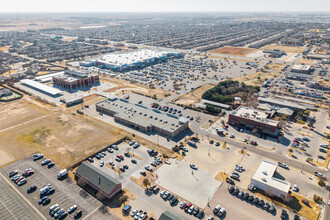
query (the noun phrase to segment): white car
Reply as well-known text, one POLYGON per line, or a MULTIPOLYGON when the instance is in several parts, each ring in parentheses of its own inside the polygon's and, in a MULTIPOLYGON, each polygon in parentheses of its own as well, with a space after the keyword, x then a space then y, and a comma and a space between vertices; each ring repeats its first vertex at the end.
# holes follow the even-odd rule
POLYGON ((103 167, 104 165, 104 161, 101 161, 100 163, 100 167, 103 167))
POLYGON ((136 215, 138 211, 138 209, 134 209, 131 213, 131 215, 132 217, 136 215))
POLYGON ((183 200, 180 204, 180 208, 182 209, 185 208, 186 204, 185 200, 184 202, 183 200))
POLYGON ((320 146, 324 148, 328 148, 328 145, 324 144, 320 144, 320 146))
POLYGON ((191 214, 193 212, 194 208, 192 205, 188 210, 188 212, 187 210, 188 214, 191 214))
POLYGON ((190 164, 190 167, 195 170, 197 170, 198 169, 196 165, 194 164, 190 164))
POLYGON ((129 145, 134 145, 135 143, 135 141, 133 140, 129 142, 129 145))
POLYGON ((222 208, 220 207, 222 206, 218 205, 214 208, 213 212, 216 213, 222 208))
POLYGON ((223 207, 219 210, 218 215, 221 216, 226 212, 224 211, 226 211, 224 207, 223 207))
POLYGON ((298 188, 296 184, 294 184, 293 187, 293 191, 297 192, 298 190, 298 188))
POLYGON ((232 134, 231 133, 230 138, 234 138, 235 136, 236 135, 232 134))
POLYGON ((146 170, 151 171, 152 171, 152 168, 148 165, 146 165, 145 168, 146 170))
POLYGON ((171 162, 167 160, 163 163, 170 165, 171 163, 171 162))

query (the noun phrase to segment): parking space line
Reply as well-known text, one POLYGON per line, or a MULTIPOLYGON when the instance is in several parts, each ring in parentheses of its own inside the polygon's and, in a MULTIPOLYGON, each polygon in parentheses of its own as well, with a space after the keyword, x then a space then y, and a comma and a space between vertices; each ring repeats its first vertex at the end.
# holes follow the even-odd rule
POLYGON ((8 211, 14 218, 14 219, 18 220, 17 219, 6 205, 0 200, 1 203, 8 211))
POLYGON ((37 212, 35 213, 37 213, 44 219, 46 219, 46 217, 36 208, 35 207, 30 201, 23 196, 21 192, 14 187, 3 175, 1 172, 0 175, 15 191, 26 201, 27 205, 28 203, 31 207, 32 208, 37 212))

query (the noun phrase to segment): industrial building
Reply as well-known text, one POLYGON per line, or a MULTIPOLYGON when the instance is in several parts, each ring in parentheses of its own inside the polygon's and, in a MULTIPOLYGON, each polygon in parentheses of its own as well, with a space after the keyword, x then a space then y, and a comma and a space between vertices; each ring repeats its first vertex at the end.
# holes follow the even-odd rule
POLYGON ((62 91, 61 91, 57 89, 46 85, 29 79, 24 79, 20 81, 22 85, 26 86, 40 92, 54 97, 62 95, 62 91))
POLYGON ((269 57, 275 58, 279 58, 283 56, 284 54, 285 56, 285 52, 277 49, 272 49, 274 50, 269 49, 265 49, 264 51, 263 49, 263 53, 265 53, 269 54, 269 57))
POLYGON ((288 101, 280 99, 272 98, 267 98, 259 97, 258 99, 259 103, 266 103, 274 106, 288 108, 296 112, 300 111, 304 111, 309 108, 313 108, 313 106, 311 105, 303 104, 292 101, 288 101))
POLYGON ((98 168, 86 162, 82 162, 74 173, 77 183, 82 185, 82 182, 86 183, 89 186, 93 188, 103 195, 107 198, 110 199, 116 195, 116 194, 122 190, 122 187, 120 182, 111 176, 107 174, 98 168))
POLYGON ((158 50, 144 49, 138 49, 140 50, 129 51, 118 53, 111 53, 102 55, 96 58, 91 59, 78 63, 82 66, 88 67, 95 66, 113 70, 116 71, 125 71, 129 70, 140 69, 160 62, 165 61, 169 58, 174 58, 183 57, 183 53, 179 52, 174 52, 158 50))
POLYGON ((291 185, 289 182, 287 182, 275 177, 276 169, 277 169, 277 165, 268 161, 263 160, 254 175, 251 179, 251 184, 252 184, 258 189, 264 191, 266 195, 271 196, 275 196, 285 200, 290 197, 290 193, 289 192, 291 185))
POLYGON ((129 102, 123 99, 119 99, 115 96, 111 96, 108 100, 105 100, 96 104, 96 110, 100 112, 114 117, 115 121, 135 128, 144 132, 151 132, 151 131, 159 133, 169 137, 174 137, 180 133, 188 127, 189 119, 185 118, 178 118, 177 116, 167 113, 163 113, 156 109, 150 109, 142 105, 129 103, 129 102))
POLYGON ((240 106, 229 114, 228 123, 235 126, 241 127, 247 129, 252 130, 256 129, 258 133, 266 134, 274 137, 278 136, 279 132, 278 126, 279 122, 274 120, 268 119, 272 117, 273 112, 268 112, 255 109, 249 108, 245 106, 240 106))
POLYGON ((291 72, 297 73, 301 73, 308 74, 312 72, 312 67, 311 65, 295 64, 294 64, 291 69, 291 72))
POLYGON ((80 104, 81 103, 83 103, 83 97, 78 97, 68 100, 65 101, 66 105, 66 107, 69 107, 80 104))
POLYGON ((71 70, 65 70, 62 75, 58 75, 52 76, 52 78, 53 84, 66 89, 72 90, 81 88, 91 86, 96 83, 99 83, 99 75, 97 74, 91 73, 87 73, 79 72, 71 70))

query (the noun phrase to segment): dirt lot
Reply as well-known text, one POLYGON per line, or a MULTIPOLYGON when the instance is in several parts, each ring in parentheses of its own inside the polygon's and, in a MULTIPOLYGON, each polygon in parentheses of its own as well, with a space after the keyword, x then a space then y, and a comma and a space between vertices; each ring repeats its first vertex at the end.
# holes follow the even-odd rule
POLYGON ((300 47, 290 46, 274 45, 267 45, 260 48, 260 49, 264 50, 265 49, 278 49, 286 52, 287 53, 301 53, 307 48, 300 47))
POLYGON ((201 99, 202 94, 207 90, 215 86, 215 84, 205 84, 200 87, 196 89, 177 98, 176 103, 177 104, 187 105, 196 103, 200 99, 201 99))
POLYGON ((0 103, 0 131, 3 129, 19 124, 23 123, 23 122, 37 118, 52 113, 46 109, 29 102, 24 99, 19 100, 7 103, 0 103))
MULTIPOLYGON (((16 159, 22 158, 35 152, 40 152, 51 159, 62 168, 70 166, 92 153, 95 152, 125 136, 126 132, 114 127, 102 123, 97 121, 92 121, 90 118, 78 115, 73 115, 66 112, 56 112, 40 119, 31 121, 27 123, 5 131, 0 133, 0 147, 11 155, 16 159)), ((9 120, 13 123, 17 120, 9 120)))
POLYGON ((224 47, 213 50, 207 52, 214 53, 224 54, 233 55, 244 56, 257 51, 257 49, 246 48, 232 47, 224 47))
POLYGON ((278 73, 271 73, 258 71, 258 72, 255 73, 247 76, 237 77, 239 78, 235 78, 232 80, 236 80, 240 82, 245 82, 247 85, 260 86, 267 80, 271 78, 275 78, 282 74, 278 73))

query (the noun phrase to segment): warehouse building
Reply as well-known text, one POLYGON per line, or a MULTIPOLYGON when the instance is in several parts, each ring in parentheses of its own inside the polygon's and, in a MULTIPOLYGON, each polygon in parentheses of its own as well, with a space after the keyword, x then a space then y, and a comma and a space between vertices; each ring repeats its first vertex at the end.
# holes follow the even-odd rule
POLYGON ((260 190, 264 191, 266 195, 271 196, 275 196, 285 200, 290 197, 290 193, 289 193, 291 185, 289 182, 287 182, 275 177, 276 169, 277 169, 277 165, 268 161, 263 160, 254 175, 251 179, 251 184, 252 184, 257 188, 260 190))
POLYGON ((160 220, 182 220, 170 212, 168 211, 164 211, 166 212, 163 212, 159 219, 160 220))
POLYGON ((77 169, 74 174, 75 176, 75 180, 76 180, 78 184, 83 185, 83 183, 85 183, 96 190, 107 198, 110 199, 112 198, 123 189, 120 182, 111 176, 107 174, 98 168, 86 162, 82 162, 77 169))
POLYGON ((285 56, 285 52, 277 49, 272 49, 274 50, 269 49, 265 49, 264 51, 263 49, 263 53, 265 53, 269 54, 269 57, 275 58, 279 58, 283 56, 284 54, 285 56))
POLYGON ((271 118, 273 113, 275 112, 268 112, 255 109, 249 108, 245 106, 240 106, 229 114, 228 123, 229 124, 240 127, 245 129, 252 130, 256 129, 258 133, 269 135, 274 137, 278 136, 279 132, 278 126, 279 122, 274 120, 268 119, 271 118))
POLYGON ((109 69, 116 71, 125 71, 137 69, 141 69, 148 66, 161 62, 163 62, 170 58, 176 58, 183 57, 183 52, 174 52, 158 50, 144 49, 138 49, 140 50, 129 51, 118 53, 111 53, 102 55, 96 58, 90 59, 79 63, 81 64, 79 65, 87 67, 94 66, 109 69))
POLYGON ((0 98, 8 96, 11 96, 13 93, 10 89, 6 88, 2 89, 0 89, 0 98))
POLYGON ((258 99, 259 103, 266 103, 274 106, 288 108, 296 112, 300 111, 304 111, 307 109, 313 108, 313 106, 311 105, 303 104, 296 102, 292 101, 288 101, 281 99, 272 98, 266 97, 268 98, 259 97, 258 99))
POLYGON ((100 112, 114 117, 115 121, 132 127, 136 129, 140 130, 144 132, 151 132, 151 131, 159 133, 169 137, 174 137, 180 133, 188 127, 189 119, 185 118, 179 118, 174 115, 161 112, 156 109, 150 109, 142 105, 129 103, 129 102, 123 99, 119 99, 115 96, 111 96, 108 100, 103 101, 96 104, 96 110, 100 112))
POLYGON ((312 67, 311 65, 295 64, 294 64, 291 69, 291 72, 297 73, 301 73, 308 74, 312 72, 312 67))
POLYGON ((87 73, 79 72, 71 70, 66 70, 62 73, 64 74, 52 76, 53 84, 66 89, 72 90, 80 88, 85 87, 91 86, 96 83, 99 83, 99 75, 97 74, 91 73, 87 73))
POLYGON ((29 79, 24 79, 20 81, 22 85, 26 86, 33 89, 37 91, 48 95, 54 97, 61 96, 62 91, 61 91, 57 89, 46 85, 29 79))

